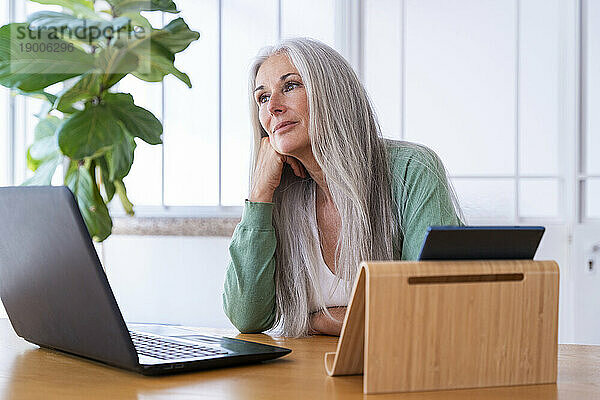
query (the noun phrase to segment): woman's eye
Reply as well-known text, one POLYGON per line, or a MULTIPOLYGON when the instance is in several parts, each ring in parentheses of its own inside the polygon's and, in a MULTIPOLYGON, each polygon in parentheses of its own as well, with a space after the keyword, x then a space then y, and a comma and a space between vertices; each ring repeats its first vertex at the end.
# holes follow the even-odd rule
MULTIPOLYGON (((287 92, 295 88, 300 86, 300 84, 292 81, 293 82, 286 82, 283 87, 283 92, 287 92)), ((267 94, 260 94, 262 95, 258 96, 257 103, 259 104, 263 104, 269 101, 270 96, 267 94)))
POLYGON ((259 95, 258 102, 260 104, 261 104, 265 103, 268 99, 268 95, 264 94, 260 96, 259 95))
POLYGON ((299 84, 295 82, 287 82, 284 86, 284 91, 288 91, 293 89, 299 86, 299 84))

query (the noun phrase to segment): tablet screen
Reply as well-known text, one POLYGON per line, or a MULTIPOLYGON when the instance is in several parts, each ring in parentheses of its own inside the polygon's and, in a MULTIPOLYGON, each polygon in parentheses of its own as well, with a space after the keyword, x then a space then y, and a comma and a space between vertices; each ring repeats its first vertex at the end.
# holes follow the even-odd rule
POLYGON ((431 226, 427 230, 422 247, 419 260, 464 260, 483 259, 487 260, 510 259, 533 259, 545 230, 543 226, 431 226))

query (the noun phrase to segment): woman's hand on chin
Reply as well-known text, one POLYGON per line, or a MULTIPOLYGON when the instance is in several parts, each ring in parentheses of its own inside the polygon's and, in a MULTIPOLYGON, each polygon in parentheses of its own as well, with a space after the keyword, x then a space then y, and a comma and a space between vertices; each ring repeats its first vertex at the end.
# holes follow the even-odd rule
POLYGON ((310 319, 311 330, 309 334, 320 334, 336 336, 340 335, 347 308, 348 307, 329 307, 328 310, 334 320, 328 317, 324 312, 320 311, 311 314, 310 319))
POLYGON ((250 195, 249 200, 255 202, 272 202, 274 191, 279 186, 284 163, 288 163, 292 168, 295 174, 302 178, 306 178, 306 173, 301 163, 296 159, 290 156, 286 156, 279 153, 271 145, 269 137, 262 138, 257 161, 252 180, 252 189, 250 195))

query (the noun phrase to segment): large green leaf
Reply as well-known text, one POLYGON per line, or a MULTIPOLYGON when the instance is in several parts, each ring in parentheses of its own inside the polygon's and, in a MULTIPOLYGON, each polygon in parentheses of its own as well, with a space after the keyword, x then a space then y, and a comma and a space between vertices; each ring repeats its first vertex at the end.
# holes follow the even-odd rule
POLYGON ((198 32, 190 30, 189 27, 182 18, 177 18, 172 21, 162 29, 154 30, 152 36, 152 40, 156 42, 171 52, 176 53, 183 51, 194 41, 198 40, 200 36, 198 32))
POLYGON ((54 104, 59 111, 67 108, 79 101, 85 101, 97 97, 114 85, 128 73, 137 67, 137 57, 133 54, 121 49, 114 47, 110 47, 101 51, 96 62, 97 68, 86 73, 80 76, 78 80, 70 87, 65 88, 58 94, 56 102, 54 104))
POLYGON ((151 11, 162 11, 172 13, 179 13, 175 4, 172 0, 106 0, 112 7, 116 15, 121 15, 128 12, 151 11))
POLYGON ((126 17, 130 19, 132 24, 136 26, 140 27, 144 29, 144 32, 151 32, 152 30, 152 26, 148 19, 143 16, 139 12, 131 11, 133 12, 129 12, 123 13, 121 15, 122 17, 126 17))
POLYGON ((100 169, 101 183, 104 189, 106 195, 105 199, 105 203, 109 202, 113 199, 115 192, 115 187, 114 183, 110 179, 110 175, 107 161, 104 155, 95 159, 97 164, 100 169))
POLYGON ((55 136, 56 130, 60 124, 61 120, 55 116, 49 116, 39 121, 34 130, 34 140, 38 140, 50 137, 55 136))
POLYGON ((101 84, 103 92, 114 85, 129 73, 136 69, 138 66, 138 58, 134 53, 129 51, 126 49, 122 49, 115 46, 110 46, 100 52, 97 61, 98 68, 103 71, 102 83, 101 84))
POLYGON ((100 194, 97 185, 95 184, 89 171, 84 165, 80 165, 76 162, 72 162, 65 177, 65 183, 71 190, 74 194, 87 227, 90 234, 94 240, 99 242, 104 240, 110 235, 112 228, 112 221, 105 203, 100 194))
POLYGON ((165 75, 172 74, 191 88, 191 82, 188 76, 179 70, 174 66, 175 58, 175 53, 182 51, 188 47, 191 43, 199 38, 199 33, 190 30, 186 23, 180 18, 170 22, 164 29, 152 29, 151 33, 136 40, 122 37, 118 39, 116 44, 120 47, 126 48, 136 54, 139 60, 138 67, 132 74, 145 81, 154 82, 162 81, 165 75))
POLYGON ((25 24, 10 24, 0 27, 0 85, 28 92, 39 91, 51 85, 79 75, 94 67, 94 56, 76 48, 70 48, 68 43, 47 32, 41 31, 30 31, 25 24))
POLYGON ((134 160, 134 153, 136 146, 134 139, 126 132, 122 137, 121 141, 116 143, 106 154, 106 160, 108 164, 110 181, 114 181, 126 177, 130 171, 134 160))
POLYGON ((163 129, 161 122, 149 111, 134 104, 134 100, 131 94, 121 93, 113 93, 104 95, 104 102, 111 111, 114 118, 120 121, 126 129, 129 134, 139 138, 150 144, 158 144, 162 143, 161 137, 163 129))
POLYGON ((56 170, 62 159, 58 146, 56 132, 61 120, 54 116, 49 116, 40 120, 36 126, 34 133, 34 143, 28 148, 27 155, 27 167, 36 172, 33 176, 25 181, 23 185, 27 186, 36 185, 50 185, 56 170))
POLYGON ((58 148, 56 132, 61 120, 54 116, 48 116, 40 120, 36 126, 35 131, 33 144, 28 148, 27 155, 27 167, 33 171, 39 172, 39 176, 35 180, 36 184, 45 184, 43 183, 36 183, 41 179, 45 182, 51 180, 53 174, 60 159, 62 158, 58 148), (50 175, 47 179, 44 177, 50 175))
POLYGON ((33 176, 25 181, 22 185, 50 185, 57 167, 61 163, 62 157, 58 148, 56 133, 58 127, 60 123, 60 119, 54 116, 49 116, 40 120, 36 126, 34 133, 34 141, 27 151, 27 163, 29 168, 36 172, 33 176))
POLYGON ((69 38, 74 38, 91 43, 105 36, 114 36, 115 33, 128 26, 130 22, 129 18, 123 17, 116 18, 112 20, 105 20, 97 16, 91 19, 87 18, 79 18, 73 15, 59 12, 49 11, 41 11, 32 14, 28 17, 29 29, 33 31, 41 30, 51 32, 56 32, 61 38, 64 34, 69 38))
POLYGON ((62 90, 55 98, 54 107, 59 110, 70 107, 75 103, 82 100, 87 100, 100 95, 100 85, 102 77, 102 71, 98 70, 92 70, 82 75, 81 75, 73 85, 62 90))
POLYGON ((57 157, 53 158, 50 158, 40 163, 37 167, 33 176, 25 181, 22 185, 25 186, 45 186, 50 185, 53 177, 57 168, 61 161, 62 157, 57 157))
POLYGON ((62 120, 54 116, 48 116, 37 123, 34 133, 34 141, 29 150, 31 158, 37 160, 44 160, 50 157, 58 156, 59 151, 56 132, 62 120))
POLYGON ((131 95, 122 93, 109 93, 104 95, 103 99, 98 105, 91 102, 86 103, 85 109, 76 113, 58 128, 58 141, 62 153, 76 160, 98 156, 120 142, 127 133, 123 131, 122 126, 132 136, 140 138, 150 144, 161 144, 162 125, 151 112, 135 105, 131 95))
POLYGON ((88 157, 94 157, 102 153, 112 147, 115 143, 119 142, 124 134, 119 123, 112 113, 110 108, 104 103, 94 104, 87 102, 84 110, 76 113, 69 119, 60 125, 58 129, 58 143, 63 154, 75 160, 79 160, 88 157))
POLYGON ((150 52, 146 51, 140 51, 138 47, 133 50, 138 56, 140 61, 139 62, 140 67, 136 70, 132 72, 132 74, 142 80, 150 82, 157 82, 162 81, 165 75, 172 74, 186 84, 190 89, 192 86, 191 81, 188 75, 177 69, 174 65, 175 56, 173 54, 163 47, 152 41, 150 48, 150 52))

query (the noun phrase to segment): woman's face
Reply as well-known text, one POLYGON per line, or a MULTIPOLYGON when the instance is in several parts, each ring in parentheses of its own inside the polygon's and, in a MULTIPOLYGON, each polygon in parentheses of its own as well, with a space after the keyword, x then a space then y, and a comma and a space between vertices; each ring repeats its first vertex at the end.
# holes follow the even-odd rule
POLYGON ((275 54, 268 58, 259 69, 255 81, 254 98, 259 108, 259 119, 263 128, 269 135, 271 144, 277 152, 302 159, 309 151, 312 155, 308 133, 309 113, 306 91, 298 71, 285 54, 275 54))

